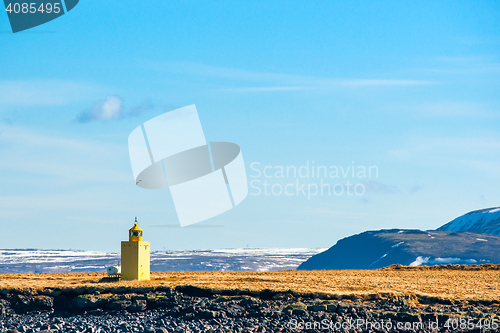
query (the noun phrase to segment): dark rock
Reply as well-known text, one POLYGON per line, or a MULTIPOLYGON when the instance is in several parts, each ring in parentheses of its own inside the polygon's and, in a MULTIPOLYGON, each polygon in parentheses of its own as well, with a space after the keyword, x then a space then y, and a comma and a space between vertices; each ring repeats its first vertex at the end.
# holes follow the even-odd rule
POLYGON ((428 322, 430 321, 434 322, 438 319, 437 314, 433 313, 422 313, 421 315, 422 321, 428 322))
POLYGON ((198 317, 201 318, 210 319, 215 318, 215 314, 214 311, 208 310, 202 310, 198 312, 198 317))
POLYGON ((147 302, 146 300, 136 299, 137 300, 133 300, 129 306, 128 305, 127 310, 133 312, 137 312, 146 310, 147 306, 147 302))
POLYGON ((450 315, 446 314, 438 314, 438 321, 441 322, 446 322, 449 318, 450 320, 450 315))
POLYGON ((4 317, 7 314, 10 307, 10 303, 8 301, 0 299, 0 318, 4 317))
POLYGON ((130 300, 125 299, 123 300, 115 300, 108 303, 107 304, 107 308, 111 309, 112 310, 125 310, 132 305, 132 301, 130 300))
POLYGON ((105 302, 104 301, 104 300, 95 296, 96 295, 90 295, 86 294, 88 295, 80 295, 74 299, 74 305, 76 309, 88 309, 95 308, 105 302))
POLYGON ((409 313, 401 312, 397 314, 397 318, 399 321, 408 322, 418 322, 423 321, 418 313, 409 313))
POLYGON ((349 312, 351 305, 343 302, 341 302, 337 304, 335 311, 339 314, 343 314, 349 312))
POLYGON ((49 296, 42 295, 36 296, 29 296, 17 294, 11 296, 10 299, 11 307, 15 310, 22 312, 35 311, 43 310, 47 311, 48 310, 52 310, 53 306, 53 298, 49 296))
POLYGON ((156 331, 156 333, 169 333, 169 332, 166 328, 162 327, 160 329, 159 327, 156 331))
POLYGON ((385 311, 387 312, 383 312, 381 315, 382 318, 396 321, 398 317, 397 313, 390 311, 385 311))
POLYGON ((307 310, 312 311, 325 311, 327 310, 327 306, 324 304, 312 304, 314 305, 309 305, 307 306, 307 310))

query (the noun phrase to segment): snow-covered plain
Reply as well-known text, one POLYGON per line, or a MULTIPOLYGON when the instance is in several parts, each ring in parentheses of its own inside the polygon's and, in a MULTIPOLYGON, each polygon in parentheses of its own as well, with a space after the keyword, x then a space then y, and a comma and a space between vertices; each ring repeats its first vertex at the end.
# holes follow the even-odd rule
MULTIPOLYGON (((163 252, 151 252, 151 271, 218 271, 233 270, 266 271, 295 269, 304 261, 316 254, 324 251, 327 249, 285 248, 244 248, 240 249, 228 249, 206 250, 163 252)), ((0 273, 39 273, 62 272, 106 272, 106 267, 119 264, 121 254, 90 251, 19 249, 12 250, 6 249, 0 251, 0 273)))

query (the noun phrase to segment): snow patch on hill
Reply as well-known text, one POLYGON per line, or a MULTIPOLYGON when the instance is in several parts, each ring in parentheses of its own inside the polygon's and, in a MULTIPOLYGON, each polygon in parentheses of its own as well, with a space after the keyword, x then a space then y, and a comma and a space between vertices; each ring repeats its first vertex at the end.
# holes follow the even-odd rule
MULTIPOLYGON (((433 265, 456 264, 478 264, 477 260, 473 259, 450 258, 439 258, 441 257, 435 258, 418 256, 411 264, 410 262, 410 266, 433 265)), ((487 261, 483 260, 479 260, 482 262, 478 262, 480 263, 484 263, 487 261)))
POLYGON ((437 230, 460 232, 465 232, 486 233, 496 235, 500 235, 500 207, 494 207, 470 212, 455 219, 439 228, 437 230))

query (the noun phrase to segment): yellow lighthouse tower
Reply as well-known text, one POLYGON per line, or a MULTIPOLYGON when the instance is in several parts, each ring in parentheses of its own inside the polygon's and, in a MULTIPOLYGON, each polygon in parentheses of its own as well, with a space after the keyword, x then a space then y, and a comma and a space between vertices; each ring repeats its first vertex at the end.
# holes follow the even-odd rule
POLYGON ((142 241, 143 230, 138 227, 137 222, 137 218, 136 216, 134 226, 129 231, 129 241, 121 241, 121 280, 150 280, 150 241, 142 241))

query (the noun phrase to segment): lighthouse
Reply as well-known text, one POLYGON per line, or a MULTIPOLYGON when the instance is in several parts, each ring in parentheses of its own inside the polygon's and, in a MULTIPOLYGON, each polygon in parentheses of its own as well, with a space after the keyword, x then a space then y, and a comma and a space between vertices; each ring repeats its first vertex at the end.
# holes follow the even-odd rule
POLYGON ((129 241, 121 241, 121 280, 150 280, 150 241, 143 241, 143 230, 138 227, 137 217, 136 216, 134 226, 129 231, 129 241))

